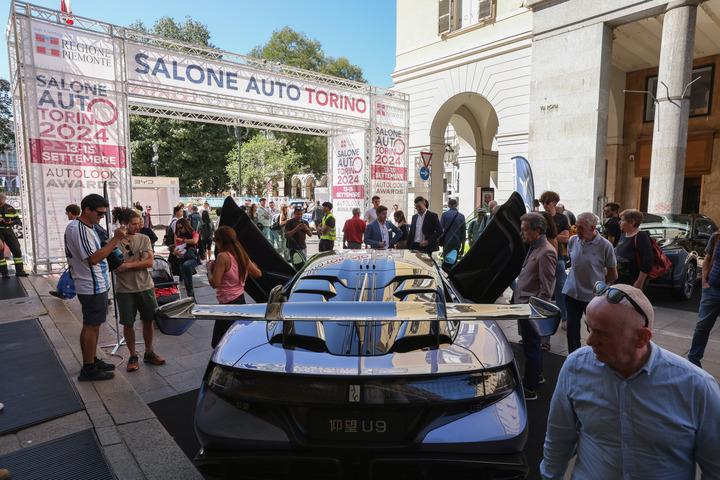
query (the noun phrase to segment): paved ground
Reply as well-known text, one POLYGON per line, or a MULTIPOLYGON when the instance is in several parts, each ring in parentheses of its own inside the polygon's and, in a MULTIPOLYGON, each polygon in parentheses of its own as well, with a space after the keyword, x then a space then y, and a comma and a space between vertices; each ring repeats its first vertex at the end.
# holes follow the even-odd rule
MULTIPOLYGON (((81 365, 78 339, 81 326, 80 304, 75 300, 62 301, 47 294, 57 280, 57 276, 40 276, 22 280, 29 294, 29 298, 0 301, 0 323, 27 319, 38 318, 82 398, 86 410, 35 426, 11 435, 0 436, 0 455, 91 427, 95 429, 113 469, 119 479, 201 479, 200 475, 160 424, 146 404, 197 388, 211 354, 210 343, 212 324, 196 322, 187 333, 179 337, 165 336, 156 331, 155 350, 167 359, 167 365, 159 367, 141 365, 139 372, 125 373, 124 368, 128 353, 125 347, 120 348, 117 356, 108 356, 109 348, 102 349, 101 355, 119 366, 116 380, 96 384, 78 383, 76 379, 81 365)), ((682 356, 688 352, 697 313, 677 308, 677 304, 666 301, 663 293, 652 296, 663 306, 656 306, 655 342, 682 356)), ((720 328, 715 328, 708 345, 704 366, 715 378, 720 378, 720 328)), ((114 345, 117 339, 111 310, 108 321, 101 330, 101 345, 114 345)), ((561 329, 551 340, 552 350, 557 353, 566 353, 564 333, 561 329)), ((502 326, 511 341, 517 340, 517 327, 512 321, 502 326)), ((198 288, 197 294, 204 299, 214 300, 211 289, 198 288)), ((309 254, 317 251, 317 240, 309 243, 309 254)), ((138 345, 138 351, 143 352, 143 345, 138 345)))

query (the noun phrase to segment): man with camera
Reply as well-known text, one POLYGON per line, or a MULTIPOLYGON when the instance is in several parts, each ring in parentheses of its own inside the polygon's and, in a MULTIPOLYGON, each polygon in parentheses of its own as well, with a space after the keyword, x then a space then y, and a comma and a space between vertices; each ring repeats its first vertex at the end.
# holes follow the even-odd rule
POLYGON ((122 226, 114 231, 114 234, 103 247, 95 228, 108 213, 108 202, 99 194, 89 194, 81 200, 81 215, 67 225, 64 237, 67 259, 75 285, 77 296, 82 306, 83 324, 80 337, 80 341, 83 359, 83 366, 78 379, 84 381, 108 380, 113 378, 115 366, 99 359, 95 356, 97 348, 100 326, 106 320, 108 305, 108 292, 111 286, 107 258, 126 236, 126 227, 122 226))
POLYGON ((153 264, 153 251, 149 237, 141 233, 142 221, 140 214, 135 209, 123 209, 120 221, 121 225, 127 225, 127 236, 120 243, 124 256, 124 262, 115 270, 116 286, 115 294, 120 316, 119 320, 123 327, 123 334, 130 354, 127 364, 127 371, 131 372, 139 370, 138 356, 135 346, 135 337, 134 324, 138 312, 142 323, 143 338, 145 344, 144 363, 158 366, 167 363, 164 359, 155 353, 153 349, 153 325, 154 315, 157 305, 152 278, 149 271, 153 264))

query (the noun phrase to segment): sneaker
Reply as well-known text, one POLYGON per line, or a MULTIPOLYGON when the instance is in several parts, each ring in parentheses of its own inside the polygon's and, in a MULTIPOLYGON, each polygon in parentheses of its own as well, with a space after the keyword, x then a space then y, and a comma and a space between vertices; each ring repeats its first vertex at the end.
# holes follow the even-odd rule
POLYGON ((112 371, 116 368, 114 364, 111 364, 104 361, 95 357, 95 361, 94 362, 95 368, 96 368, 102 371, 112 371))
POLYGON ((114 378, 114 373, 112 372, 99 370, 98 368, 87 369, 82 368, 78 378, 79 381, 96 381, 109 380, 114 378))
POLYGON ((23 271, 17 271, 16 273, 16 277, 27 277, 29 276, 28 273, 27 273, 23 271))
POLYGON ((61 296, 60 292, 56 291, 49 291, 49 294, 52 296, 62 300, 63 299, 65 299, 61 296))
POLYGON ((524 388, 524 396, 526 401, 533 401, 538 399, 537 391, 524 388))
POLYGON ((561 326, 562 330, 566 331, 567 329, 567 320, 561 320, 561 326))
POLYGON ((158 366, 166 364, 166 360, 158 355, 154 352, 150 351, 151 352, 145 352, 144 357, 144 363, 149 363, 149 364, 158 366))
POLYGON ((131 355, 128 360, 127 364, 126 371, 129 372, 137 371, 139 368, 139 360, 137 355, 131 355))

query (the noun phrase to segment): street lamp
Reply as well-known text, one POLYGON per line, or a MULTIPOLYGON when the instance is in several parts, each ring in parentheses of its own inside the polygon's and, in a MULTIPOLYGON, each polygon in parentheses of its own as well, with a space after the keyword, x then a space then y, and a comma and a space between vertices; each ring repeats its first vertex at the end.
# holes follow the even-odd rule
POLYGON ((248 129, 235 125, 234 128, 234 133, 238 143, 238 196, 242 195, 241 191, 242 187, 241 172, 242 172, 241 165, 241 149, 242 141, 247 138, 249 133, 248 129))
POLYGON ((155 141, 152 145, 153 153, 151 164, 154 166, 155 174, 156 178, 158 174, 157 170, 159 158, 158 151, 158 145, 155 141))

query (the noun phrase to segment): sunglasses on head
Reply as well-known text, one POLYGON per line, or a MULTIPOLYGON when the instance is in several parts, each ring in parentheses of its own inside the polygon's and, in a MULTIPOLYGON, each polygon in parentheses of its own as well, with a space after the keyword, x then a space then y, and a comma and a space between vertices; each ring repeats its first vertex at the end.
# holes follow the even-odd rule
POLYGON ((649 327, 649 321, 648 317, 642 308, 626 293, 620 289, 611 287, 601 281, 597 281, 594 286, 594 296, 601 296, 605 295, 610 304, 618 304, 624 299, 626 299, 640 315, 641 314, 645 321, 645 328, 649 327))

